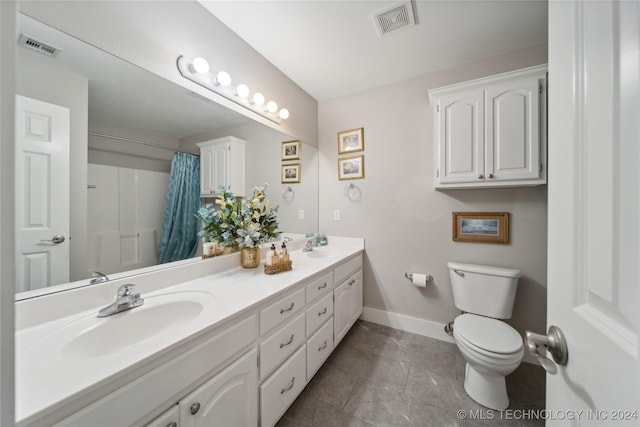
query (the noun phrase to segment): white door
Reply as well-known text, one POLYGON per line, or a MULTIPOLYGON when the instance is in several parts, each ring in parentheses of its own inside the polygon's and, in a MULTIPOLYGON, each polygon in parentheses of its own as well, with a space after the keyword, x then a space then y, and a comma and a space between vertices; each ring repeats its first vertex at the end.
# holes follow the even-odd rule
POLYGON ((69 281, 69 162, 70 116, 67 108, 16 95, 16 147, 15 151, 16 209, 16 291, 27 291, 69 281))
MULTIPOLYGON (((620 425, 640 425, 639 392, 640 364, 638 358, 640 260, 640 107, 640 54, 639 45, 640 5, 639 1, 549 1, 549 156, 548 325, 558 326, 567 338, 568 362, 554 375, 547 374, 547 411, 582 410, 579 424, 620 425)), ((547 420, 547 425, 567 425, 566 419, 547 420)))

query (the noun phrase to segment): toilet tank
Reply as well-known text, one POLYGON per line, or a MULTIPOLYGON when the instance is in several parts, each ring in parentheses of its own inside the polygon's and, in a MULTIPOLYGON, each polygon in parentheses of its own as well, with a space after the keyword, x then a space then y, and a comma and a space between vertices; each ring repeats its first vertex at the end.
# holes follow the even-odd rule
POLYGON ((447 264, 450 274, 455 306, 462 311, 499 319, 506 319, 511 318, 518 280, 521 275, 520 270, 489 266, 448 262, 447 264))

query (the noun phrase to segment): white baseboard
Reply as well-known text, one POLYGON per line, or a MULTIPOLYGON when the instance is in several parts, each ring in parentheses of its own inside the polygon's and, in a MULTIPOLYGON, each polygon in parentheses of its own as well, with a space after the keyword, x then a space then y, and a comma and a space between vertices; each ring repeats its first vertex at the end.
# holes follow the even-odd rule
MULTIPOLYGON (((453 337, 444 332, 445 324, 440 323, 405 315, 368 307, 363 307, 363 311, 360 317, 363 320, 405 331, 453 343, 454 341, 453 337)), ((534 364, 539 365, 533 356, 525 349, 523 361, 534 364)))
POLYGON ((401 330, 449 342, 454 342, 453 337, 448 335, 444 331, 445 324, 440 323, 401 314, 386 311, 369 307, 364 307, 363 312, 360 318, 364 320, 401 330))

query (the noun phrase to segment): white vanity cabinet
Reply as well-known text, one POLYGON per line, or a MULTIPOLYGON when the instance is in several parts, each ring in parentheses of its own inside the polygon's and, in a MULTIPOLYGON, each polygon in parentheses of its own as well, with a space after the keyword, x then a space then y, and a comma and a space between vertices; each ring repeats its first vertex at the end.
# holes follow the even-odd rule
POLYGON ((202 197, 208 197, 220 194, 220 188, 231 190, 235 195, 243 196, 245 189, 245 148, 246 142, 233 136, 229 136, 202 142, 197 144, 200 149, 200 167, 201 183, 200 192, 202 197))
POLYGON ((257 426, 258 406, 257 386, 258 382, 257 354, 255 349, 243 356, 190 394, 179 402, 179 411, 180 427, 240 426, 257 426))
POLYGON ((546 184, 546 65, 543 65, 431 90, 429 94, 433 110, 434 144, 434 185, 436 189, 457 188, 523 186, 546 184))

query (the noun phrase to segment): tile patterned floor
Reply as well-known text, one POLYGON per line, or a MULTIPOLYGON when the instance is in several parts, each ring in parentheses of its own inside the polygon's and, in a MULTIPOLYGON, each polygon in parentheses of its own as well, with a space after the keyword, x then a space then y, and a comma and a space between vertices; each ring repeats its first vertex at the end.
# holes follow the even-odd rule
POLYGON ((524 363, 507 378, 507 387, 512 403, 507 412, 490 411, 476 403, 466 395, 463 386, 465 361, 454 344, 359 320, 278 423, 276 427, 409 426, 460 427, 483 426, 508 426, 520 427, 543 426, 545 421, 534 419, 537 411, 544 409, 545 375, 541 367, 524 363), (458 416, 460 410, 467 418, 458 416))

